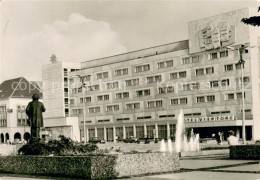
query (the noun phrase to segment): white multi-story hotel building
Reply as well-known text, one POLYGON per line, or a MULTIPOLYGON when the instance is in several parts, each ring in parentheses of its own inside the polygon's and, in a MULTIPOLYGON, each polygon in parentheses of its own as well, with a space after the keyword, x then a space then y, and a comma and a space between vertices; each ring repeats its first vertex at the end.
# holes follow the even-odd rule
MULTIPOLYGON (((214 133, 223 132, 226 139, 228 130, 234 130, 241 138, 242 128, 242 98, 241 67, 238 63, 240 59, 239 51, 230 49, 229 47, 238 48, 242 45, 257 45, 257 39, 259 35, 258 29, 240 22, 242 18, 252 16, 252 11, 247 8, 189 22, 189 40, 182 41, 103 58, 82 62, 80 70, 69 73, 70 86, 69 97, 69 117, 79 117, 81 137, 83 137, 83 114, 85 114, 86 138, 97 137, 110 141, 117 136, 123 138, 134 136, 138 138, 148 136, 158 138, 168 138, 174 134, 179 112, 183 108, 186 128, 193 128, 194 133, 199 133, 202 138, 210 137, 214 133), (78 88, 82 85, 77 75, 81 76, 86 88, 78 88)), ((259 48, 255 47, 244 51, 242 55, 245 62, 244 69, 245 113, 246 139, 252 139, 260 138, 259 130, 260 126, 259 105, 259 48)), ((63 94, 55 94, 59 97, 63 100, 63 94)))

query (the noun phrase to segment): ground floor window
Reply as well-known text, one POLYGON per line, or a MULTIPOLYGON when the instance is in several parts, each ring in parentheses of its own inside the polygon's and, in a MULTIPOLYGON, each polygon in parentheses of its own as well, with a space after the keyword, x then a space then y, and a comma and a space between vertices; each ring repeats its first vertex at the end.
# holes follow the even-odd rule
POLYGON ((144 136, 144 126, 136 126, 136 138, 143 138, 144 136))
POLYGON ((133 131, 133 127, 127 127, 125 128, 126 132, 126 138, 128 138, 134 135, 133 131))
POLYGON ((147 137, 154 138, 155 136, 155 126, 153 125, 149 126, 147 126, 147 137))
POLYGON ((113 128, 107 128, 106 131, 107 136, 106 134, 107 137, 107 141, 113 141, 113 128))

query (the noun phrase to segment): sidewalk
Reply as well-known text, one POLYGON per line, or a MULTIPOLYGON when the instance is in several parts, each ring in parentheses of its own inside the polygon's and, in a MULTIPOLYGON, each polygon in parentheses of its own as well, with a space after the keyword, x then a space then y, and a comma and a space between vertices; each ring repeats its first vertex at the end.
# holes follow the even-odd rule
POLYGON ((165 174, 148 176, 142 177, 134 177, 130 179, 137 180, 147 180, 145 179, 152 180, 164 180, 168 179, 175 180, 260 180, 260 164, 259 160, 230 160, 228 156, 213 156, 207 157, 209 156, 201 157, 196 158, 183 158, 180 160, 181 170, 180 172, 174 173, 165 174))

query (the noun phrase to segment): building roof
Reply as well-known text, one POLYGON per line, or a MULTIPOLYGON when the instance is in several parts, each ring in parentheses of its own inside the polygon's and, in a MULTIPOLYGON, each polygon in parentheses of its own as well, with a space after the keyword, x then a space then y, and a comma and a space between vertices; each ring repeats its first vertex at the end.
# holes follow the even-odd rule
POLYGON ((31 82, 24 78, 24 77, 20 77, 18 78, 7 80, 0 84, 0 99, 17 98, 31 98, 33 94, 37 93, 42 99, 42 95, 41 84, 37 82, 33 81, 31 82))
POLYGON ((81 69, 85 69, 90 68, 101 66, 116 63, 123 63, 123 62, 135 59, 144 58, 152 56, 154 56, 166 53, 177 51, 189 49, 189 40, 182 40, 184 41, 180 41, 172 43, 156 46, 148 48, 130 52, 125 53, 107 57, 100 58, 92 60, 85 61, 81 63, 81 69))

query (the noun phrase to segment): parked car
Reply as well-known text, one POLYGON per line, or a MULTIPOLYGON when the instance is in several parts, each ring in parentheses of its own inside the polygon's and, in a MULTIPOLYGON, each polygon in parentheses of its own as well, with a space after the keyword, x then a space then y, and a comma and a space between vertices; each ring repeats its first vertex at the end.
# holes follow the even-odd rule
POLYGON ((148 142, 149 140, 149 142, 154 140, 154 138, 149 136, 144 136, 146 137, 139 138, 138 141, 143 142, 148 142))
POLYGON ((93 137, 89 139, 89 143, 92 143, 97 144, 98 143, 103 144, 106 142, 98 137, 93 137))
POLYGON ((128 138, 121 140, 125 143, 138 143, 139 145, 140 141, 138 140, 139 139, 132 136, 128 138))

